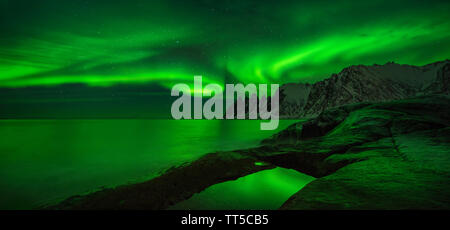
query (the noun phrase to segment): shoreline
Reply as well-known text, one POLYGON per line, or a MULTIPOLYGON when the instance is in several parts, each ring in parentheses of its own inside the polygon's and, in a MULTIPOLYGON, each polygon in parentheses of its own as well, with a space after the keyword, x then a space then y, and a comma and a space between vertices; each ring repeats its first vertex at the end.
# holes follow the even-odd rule
POLYGON ((307 121, 300 127, 292 125, 266 141, 264 146, 235 151, 210 153, 187 165, 171 170, 159 177, 143 183, 119 187, 115 189, 102 191, 82 197, 74 197, 48 209, 143 209, 160 210, 186 199, 214 184, 235 179, 263 170, 277 167, 290 168, 317 178, 287 200, 280 208, 285 209, 442 209, 450 207, 447 197, 450 190, 449 152, 450 134, 450 100, 449 96, 436 95, 381 103, 344 106, 326 111, 317 117, 307 121), (433 150, 433 159, 422 153, 433 150), (414 144, 416 148, 405 148, 414 144), (255 162, 266 162, 259 166, 255 162), (417 187, 417 182, 423 186, 417 187))

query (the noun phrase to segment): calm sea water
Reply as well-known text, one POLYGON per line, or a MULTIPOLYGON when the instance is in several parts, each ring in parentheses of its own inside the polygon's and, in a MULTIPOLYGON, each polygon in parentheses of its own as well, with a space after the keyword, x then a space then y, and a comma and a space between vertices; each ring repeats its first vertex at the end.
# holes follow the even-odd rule
POLYGON ((283 129, 296 121, 280 121, 279 129, 271 131, 261 131, 259 127, 260 121, 238 120, 126 120, 0 120, 0 209, 27 209, 58 201, 73 195, 87 193, 103 187, 112 187, 117 185, 142 181, 155 176, 162 171, 175 165, 194 160, 206 153, 221 150, 230 150, 257 146, 260 141, 283 129))

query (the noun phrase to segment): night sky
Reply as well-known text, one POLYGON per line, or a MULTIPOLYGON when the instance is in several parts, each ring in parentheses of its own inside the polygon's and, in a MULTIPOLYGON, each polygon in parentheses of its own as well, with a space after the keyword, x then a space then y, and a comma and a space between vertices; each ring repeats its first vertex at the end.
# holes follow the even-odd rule
POLYGON ((347 66, 357 64, 383 64, 389 61, 407 64, 421 65, 450 58, 450 1, 395 1, 391 0, 371 1, 237 1, 226 0, 216 1, 197 0, 149 1, 128 0, 124 1, 52 0, 28 1, 14 0, 10 1, 0 0, 0 87, 53 86, 64 84, 85 84, 89 86, 102 86, 150 84, 169 89, 175 83, 192 82, 194 75, 203 75, 203 83, 216 83, 233 82, 254 83, 314 82, 323 79, 347 66))

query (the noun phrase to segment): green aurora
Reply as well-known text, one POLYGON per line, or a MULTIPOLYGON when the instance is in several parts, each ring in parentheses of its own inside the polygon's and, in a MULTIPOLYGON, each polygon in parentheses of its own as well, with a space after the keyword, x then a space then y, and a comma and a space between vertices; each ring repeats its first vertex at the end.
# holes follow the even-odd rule
MULTIPOLYGON (((112 187, 149 180, 169 169, 195 160, 207 153, 215 154, 258 146, 261 141, 292 125, 297 120, 280 120, 279 130, 261 131, 259 120, 172 120, 170 105, 174 99, 168 90, 176 83, 192 84, 194 75, 203 75, 203 86, 209 83, 262 83, 317 82, 350 65, 365 64, 382 64, 392 61, 405 64, 422 65, 450 58, 450 1, 388 0, 363 1, 319 0, 302 1, 198 0, 0 0, 0 137, 0 162, 0 209, 34 209, 63 200, 68 197, 112 187)), ((172 208, 227 209, 275 209, 314 178, 292 170, 278 168, 255 173, 232 181, 216 184, 172 208)), ((414 178, 417 171, 435 172, 425 167, 403 172, 417 165, 386 159, 373 155, 376 161, 369 161, 368 172, 380 163, 394 168, 382 172, 383 177, 367 176, 367 189, 383 187, 395 190, 412 187, 411 182, 420 185, 402 195, 425 191, 424 196, 433 196, 424 182, 441 183, 441 177, 414 178)), ((382 124, 392 112, 362 111, 347 117, 344 124, 358 128, 355 135, 341 126, 335 132, 337 139, 325 139, 331 136, 320 136, 319 142, 309 142, 321 153, 352 145, 367 135, 375 135, 382 124)), ((424 144, 413 137, 410 142, 420 150, 430 147, 440 157, 440 145, 424 144)), ((388 151, 397 147, 381 141, 373 147, 388 151)), ((432 125, 435 120, 423 117, 417 127, 432 125)), ((289 147, 277 149, 279 155, 301 150, 289 147)), ((395 142, 391 128, 387 142, 395 142)), ((366 152, 351 152, 357 159, 366 152)), ((251 164, 259 167, 267 163, 260 161, 251 164)), ((409 143, 408 136, 400 136, 400 140, 409 143)), ((195 178, 189 182, 195 185, 201 178, 195 178)), ((220 169, 221 163, 216 161, 213 166, 220 169)), ((373 197, 384 199, 382 192, 373 197)), ((415 123, 416 115, 407 116, 415 123)), ((433 113, 438 110, 430 110, 423 114, 433 113)), ((346 182, 354 183, 343 176, 346 182)))
POLYGON ((51 0, 42 1, 0 0, 0 87, 52 86, 64 84, 79 83, 95 86, 110 86, 118 84, 153 84, 170 88, 173 84, 192 81, 194 75, 202 75, 205 84, 230 82, 259 83, 316 82, 345 67, 354 64, 381 64, 391 61, 408 64, 422 65, 450 57, 450 2, 444 1, 305 1, 149 1, 129 0, 125 1, 51 0))

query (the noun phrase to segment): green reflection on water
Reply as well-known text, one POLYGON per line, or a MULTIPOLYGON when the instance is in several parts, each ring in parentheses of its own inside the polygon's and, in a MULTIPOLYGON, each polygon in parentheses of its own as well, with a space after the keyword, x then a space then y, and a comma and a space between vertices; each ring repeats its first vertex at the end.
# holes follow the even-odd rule
POLYGON ((261 171, 238 179, 234 181, 229 181, 212 186, 200 193, 196 194, 189 199, 179 203, 169 208, 175 210, 222 210, 245 209, 277 209, 292 195, 298 191, 315 178, 301 173, 294 170, 281 168, 276 168, 269 170, 261 171))
POLYGON ((259 141, 286 127, 296 121, 281 121, 278 130, 264 131, 259 130, 260 121, 242 120, 100 120, 0 120, 0 189, 0 209, 26 209, 97 189, 103 186, 109 187, 122 184, 141 181, 151 178, 169 167, 194 160, 206 153, 221 150, 228 150, 252 147, 258 145, 259 141))

